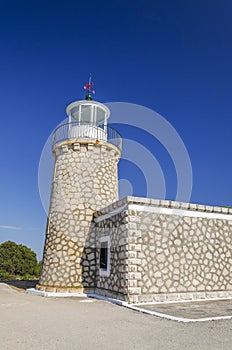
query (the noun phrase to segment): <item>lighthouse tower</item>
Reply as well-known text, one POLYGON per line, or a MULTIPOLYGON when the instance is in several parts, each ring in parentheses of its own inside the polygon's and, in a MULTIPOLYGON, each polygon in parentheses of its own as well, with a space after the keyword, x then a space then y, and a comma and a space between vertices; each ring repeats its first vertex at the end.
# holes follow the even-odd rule
POLYGON ((91 224, 94 212, 99 209, 110 204, 118 199, 118 175, 117 164, 120 158, 121 144, 121 138, 117 131, 107 126, 107 121, 110 116, 110 110, 103 104, 92 100, 92 89, 93 83, 89 82, 85 87, 87 91, 86 99, 74 102, 67 106, 66 112, 68 117, 68 123, 62 124, 54 131, 52 151, 55 159, 50 202, 50 206, 48 218, 41 276, 36 289, 49 292, 81 292, 94 289, 95 269, 95 238, 91 233, 91 224))

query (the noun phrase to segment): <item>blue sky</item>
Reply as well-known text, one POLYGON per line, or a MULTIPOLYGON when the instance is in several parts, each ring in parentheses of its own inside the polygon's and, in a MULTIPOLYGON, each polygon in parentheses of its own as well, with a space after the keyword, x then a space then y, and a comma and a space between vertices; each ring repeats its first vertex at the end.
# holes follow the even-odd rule
MULTIPOLYGON (((80 1, 22 1, 0 0, 0 46, 1 50, 0 81, 1 110, 0 147, 1 166, 0 179, 0 243, 8 239, 30 246, 40 257, 43 246, 46 216, 40 201, 38 186, 38 165, 43 146, 54 127, 64 119, 66 105, 74 100, 83 98, 83 86, 92 71, 97 91, 96 99, 102 102, 115 101, 135 103, 153 109, 167 119, 179 133, 189 153, 193 171, 193 189, 191 201, 215 205, 232 205, 232 166, 231 162, 232 92, 232 4, 230 0, 187 0, 155 1, 150 0, 80 1)), ((169 186, 166 197, 173 199, 174 174, 169 169, 169 160, 157 142, 158 158, 169 186)), ((134 194, 143 196, 142 178, 137 169, 137 177, 133 179, 133 164, 120 164, 120 176, 134 182, 134 194)), ((147 135, 141 135, 144 143, 148 142, 147 135)), ((130 134, 129 127, 124 132, 130 134)))

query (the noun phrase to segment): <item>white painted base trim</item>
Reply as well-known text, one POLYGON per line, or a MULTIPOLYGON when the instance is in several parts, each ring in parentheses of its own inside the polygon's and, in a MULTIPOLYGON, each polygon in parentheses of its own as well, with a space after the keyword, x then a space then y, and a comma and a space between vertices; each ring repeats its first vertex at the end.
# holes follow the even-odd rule
MULTIPOLYGON (((187 323, 194 322, 204 322, 208 321, 221 320, 232 319, 232 315, 230 316, 221 316, 217 317, 193 319, 178 317, 173 316, 166 314, 161 313, 152 311, 137 307, 133 305, 127 304, 129 305, 123 305, 135 311, 138 311, 143 313, 148 314, 155 316, 160 317, 174 321, 187 323)), ((164 304, 166 304, 165 302, 164 304)))
MULTIPOLYGON (((207 318, 192 319, 186 318, 177 317, 166 314, 161 313, 148 310, 138 306, 142 304, 128 304, 130 303, 124 301, 103 296, 96 294, 92 293, 94 294, 90 294, 87 296, 91 297, 109 302, 119 305, 123 306, 129 309, 147 314, 154 316, 161 317, 170 320, 179 322, 183 322, 187 323, 192 322, 203 322, 217 320, 221 320, 232 319, 232 315, 230 316, 223 316, 207 318)), ((208 301, 226 300, 226 299, 230 300, 232 298, 220 298, 216 299, 207 299, 192 300, 176 301, 175 303, 183 303, 190 302, 205 301, 210 300, 208 301)), ((159 302, 145 303, 148 304, 165 304, 174 303, 174 302, 169 301, 167 302, 159 302)))
POLYGON ((87 297, 87 294, 83 293, 76 293, 54 292, 47 292, 35 289, 36 288, 31 288, 26 290, 27 293, 30 294, 38 296, 49 297, 57 297, 55 298, 64 297, 81 297, 79 298, 87 297))
POLYGON ((88 296, 88 297, 93 298, 100 300, 101 300, 115 304, 119 305, 124 306, 125 303, 129 305, 128 303, 119 299, 116 299, 105 296, 98 294, 93 293, 89 293, 88 296))
MULTIPOLYGON (((88 296, 94 298, 108 302, 123 306, 129 309, 147 314, 154 316, 161 317, 170 320, 179 322, 183 322, 187 323, 192 322, 203 322, 217 320, 221 320, 232 319, 232 315, 230 316, 224 316, 194 319, 185 318, 177 317, 166 314, 161 313, 148 310, 138 306, 142 304, 130 304, 127 302, 121 300, 108 297, 97 294, 91 293, 92 294, 88 294, 88 296)), ((209 299, 187 300, 179 301, 171 302, 173 301, 163 302, 156 302, 144 303, 144 305, 147 304, 161 304, 180 303, 204 301, 230 300, 232 299, 230 298, 219 298, 217 299, 209 299)))

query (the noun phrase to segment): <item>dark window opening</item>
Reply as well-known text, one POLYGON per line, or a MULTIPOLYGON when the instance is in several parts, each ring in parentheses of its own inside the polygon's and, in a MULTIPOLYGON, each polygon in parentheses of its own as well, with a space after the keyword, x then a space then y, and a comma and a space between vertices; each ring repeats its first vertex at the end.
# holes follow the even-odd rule
POLYGON ((100 254, 100 268, 104 270, 107 270, 108 251, 108 243, 107 241, 103 241, 102 243, 101 241, 100 254))

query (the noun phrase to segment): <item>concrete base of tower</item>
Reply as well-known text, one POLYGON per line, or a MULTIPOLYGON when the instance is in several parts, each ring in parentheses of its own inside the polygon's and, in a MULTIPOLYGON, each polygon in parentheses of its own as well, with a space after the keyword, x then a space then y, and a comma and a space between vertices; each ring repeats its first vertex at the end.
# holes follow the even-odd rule
POLYGON ((71 294, 69 293, 84 294, 93 293, 95 292, 95 288, 93 287, 83 288, 85 287, 69 287, 51 286, 46 286, 39 284, 37 284, 35 289, 38 291, 42 292, 51 293, 64 293, 71 294))
POLYGON ((84 292, 84 288, 82 287, 69 287, 51 286, 46 286, 39 284, 36 285, 36 290, 43 291, 43 292, 47 292, 58 293, 56 292, 65 293, 82 293, 84 292))

